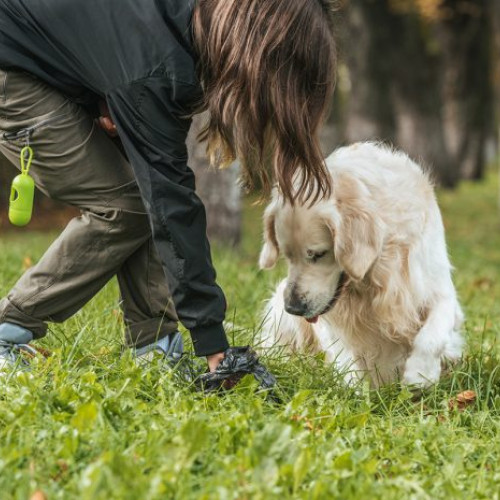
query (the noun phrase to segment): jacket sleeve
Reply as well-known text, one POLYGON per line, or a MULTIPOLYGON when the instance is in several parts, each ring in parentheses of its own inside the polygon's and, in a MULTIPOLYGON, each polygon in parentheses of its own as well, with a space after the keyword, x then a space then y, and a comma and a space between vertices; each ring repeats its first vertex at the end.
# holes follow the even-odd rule
POLYGON ((229 346, 222 324, 225 315, 226 305, 224 294, 216 282, 216 274, 212 264, 210 248, 206 235, 206 217, 204 205, 196 194, 194 173, 187 165, 187 152, 186 139, 192 121, 186 117, 189 102, 198 96, 196 87, 170 80, 164 77, 151 77, 108 92, 106 96, 111 114, 135 174, 150 220, 154 241, 160 256, 169 283, 179 319, 190 331, 196 355, 201 356, 223 351, 229 346))

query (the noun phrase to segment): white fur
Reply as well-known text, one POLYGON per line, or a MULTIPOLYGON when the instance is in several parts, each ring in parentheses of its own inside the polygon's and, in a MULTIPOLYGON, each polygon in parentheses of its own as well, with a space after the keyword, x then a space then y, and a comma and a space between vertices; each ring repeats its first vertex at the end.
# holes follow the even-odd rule
POLYGON ((289 263, 289 277, 279 284, 266 307, 260 341, 263 347, 284 346, 291 351, 325 352, 327 360, 350 374, 346 377, 368 375, 374 387, 400 379, 407 384, 426 386, 439 381, 442 360, 458 360, 462 347, 461 328, 463 316, 452 280, 442 221, 431 183, 421 168, 404 154, 373 143, 361 143, 336 150, 326 161, 333 183, 333 196, 312 206, 290 206, 275 192, 264 216, 264 244, 260 259, 261 268, 271 268, 282 252, 289 263), (342 272, 349 276, 337 302, 331 310, 324 312, 335 292, 342 272), (300 316, 288 314, 284 307, 300 304, 305 310, 300 316), (321 314, 317 323, 309 324, 302 316, 311 317, 321 314))

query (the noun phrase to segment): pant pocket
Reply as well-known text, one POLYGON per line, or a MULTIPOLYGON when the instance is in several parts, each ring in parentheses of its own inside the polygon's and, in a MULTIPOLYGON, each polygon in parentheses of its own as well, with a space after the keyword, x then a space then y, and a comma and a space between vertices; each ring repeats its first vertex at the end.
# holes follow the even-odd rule
POLYGON ((33 136, 36 132, 61 120, 70 113, 65 113, 63 114, 57 114, 53 116, 43 118, 35 119, 32 124, 19 128, 13 127, 11 130, 3 131, 2 139, 6 141, 15 143, 19 146, 31 142, 33 136))

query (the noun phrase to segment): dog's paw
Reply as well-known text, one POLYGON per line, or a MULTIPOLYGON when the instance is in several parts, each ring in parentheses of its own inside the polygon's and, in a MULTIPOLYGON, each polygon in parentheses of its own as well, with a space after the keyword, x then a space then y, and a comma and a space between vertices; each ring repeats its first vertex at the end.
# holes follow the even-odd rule
POLYGON ((441 374, 441 362, 439 358, 436 358, 429 355, 426 356, 413 354, 406 362, 405 369, 403 376, 403 383, 407 385, 417 386, 423 388, 428 387, 438 382, 441 374))

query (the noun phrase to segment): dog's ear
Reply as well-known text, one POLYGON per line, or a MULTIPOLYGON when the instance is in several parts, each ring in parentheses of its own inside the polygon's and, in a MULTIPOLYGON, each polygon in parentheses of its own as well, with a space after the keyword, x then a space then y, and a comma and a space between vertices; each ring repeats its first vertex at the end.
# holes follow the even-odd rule
POLYGON ((369 193, 364 192, 363 187, 350 184, 342 194, 342 185, 335 186, 340 190, 336 202, 338 213, 338 220, 330 219, 328 223, 334 237, 334 250, 337 261, 346 273, 355 281, 359 281, 363 279, 372 267, 382 251, 383 241, 383 229, 370 198, 369 193))
POLYGON ((272 202, 266 209, 263 216, 264 228, 263 237, 264 235, 264 242, 259 259, 259 267, 262 269, 271 269, 276 263, 279 256, 279 248, 276 236, 275 227, 275 222, 277 207, 276 202, 272 202))

